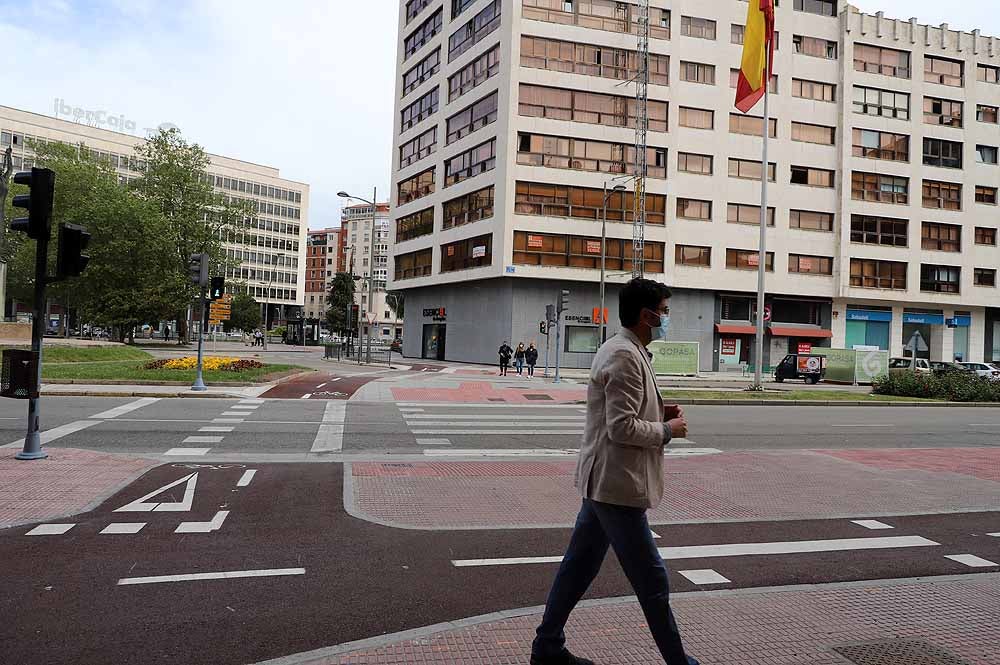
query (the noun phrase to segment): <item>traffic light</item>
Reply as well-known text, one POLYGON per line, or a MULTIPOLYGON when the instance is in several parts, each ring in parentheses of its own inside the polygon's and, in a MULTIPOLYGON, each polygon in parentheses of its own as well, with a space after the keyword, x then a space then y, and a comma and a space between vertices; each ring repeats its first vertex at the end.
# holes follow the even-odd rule
POLYGON ((91 235, 84 227, 73 224, 61 224, 59 228, 56 269, 57 279, 79 276, 86 268, 91 257, 84 253, 90 243, 91 235))
POLYGON ((558 308, 558 312, 561 313, 567 309, 568 310, 570 290, 561 290, 558 308))
POLYGON ((351 328, 355 328, 359 320, 360 308, 356 303, 351 306, 351 328))
POLYGON ((209 295, 209 300, 217 300, 223 297, 225 293, 225 278, 222 276, 216 276, 211 278, 210 284, 209 295))
POLYGON ((207 254, 201 253, 197 254, 191 254, 189 258, 189 279, 191 283, 203 287, 207 286, 208 280, 209 258, 207 254))
POLYGON ((545 335, 549 334, 548 333, 548 325, 547 321, 543 321, 539 323, 539 330, 540 334, 545 335))
POLYGON ((19 172, 13 176, 14 183, 29 186, 30 194, 15 196, 12 201, 12 206, 26 209, 29 217, 13 219, 10 224, 11 230, 26 233, 28 237, 37 240, 48 237, 51 231, 51 223, 54 192, 55 174, 51 169, 34 168, 29 172, 19 172))

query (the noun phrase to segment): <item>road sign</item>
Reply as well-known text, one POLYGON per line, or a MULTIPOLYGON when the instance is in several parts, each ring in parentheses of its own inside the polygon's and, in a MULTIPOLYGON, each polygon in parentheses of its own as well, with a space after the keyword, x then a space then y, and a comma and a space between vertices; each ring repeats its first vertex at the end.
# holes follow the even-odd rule
POLYGON ((929 350, 929 348, 919 330, 916 330, 913 334, 905 347, 906 350, 920 352, 925 352, 929 350))

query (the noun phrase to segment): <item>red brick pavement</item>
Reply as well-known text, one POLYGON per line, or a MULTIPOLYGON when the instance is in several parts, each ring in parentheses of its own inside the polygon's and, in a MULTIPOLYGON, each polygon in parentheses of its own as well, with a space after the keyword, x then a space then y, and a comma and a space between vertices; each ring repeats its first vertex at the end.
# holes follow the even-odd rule
POLYGON ((118 455, 111 455, 82 450, 62 448, 49 450, 49 457, 43 460, 21 461, 14 458, 17 448, 2 448, 0 452, 0 528, 37 521, 44 521, 85 511, 95 502, 111 494, 156 464, 149 460, 118 455))
POLYGON ((489 382, 465 382, 456 387, 430 387, 418 388, 396 387, 390 388, 395 401, 410 402, 440 402, 485 403, 492 402, 529 403, 551 402, 556 403, 571 403, 586 399, 586 388, 556 389, 540 385, 536 387, 528 386, 514 388, 497 386, 489 382))
MULTIPOLYGON (((850 662, 834 652, 835 647, 875 641, 923 641, 964 660, 935 661, 892 658, 877 662, 902 664, 952 662, 973 665, 1000 665, 1000 574, 982 574, 932 580, 912 580, 749 591, 680 594, 672 601, 688 650, 706 665, 750 665, 758 663, 789 665, 845 665, 850 662)), ((525 664, 538 618, 537 613, 428 634, 376 647, 325 656, 302 656, 293 660, 302 665, 419 665, 423 663, 469 665, 525 664)), ((634 601, 624 600, 618 603, 579 607, 567 626, 568 648, 603 665, 663 664, 647 631, 642 611, 634 601)))
MULTIPOLYGON (((1000 464, 1000 449, 977 450, 974 455, 961 449, 939 450, 740 452, 666 459, 664 501, 650 513, 650 521, 659 523, 821 518, 841 516, 936 513, 945 510, 959 512, 1000 509, 1000 478, 993 479, 989 472, 1000 464)), ((573 484, 574 460, 554 462, 447 462, 392 464, 354 464, 352 471, 355 511, 380 522, 423 528, 518 527, 573 524, 580 501, 573 484)))

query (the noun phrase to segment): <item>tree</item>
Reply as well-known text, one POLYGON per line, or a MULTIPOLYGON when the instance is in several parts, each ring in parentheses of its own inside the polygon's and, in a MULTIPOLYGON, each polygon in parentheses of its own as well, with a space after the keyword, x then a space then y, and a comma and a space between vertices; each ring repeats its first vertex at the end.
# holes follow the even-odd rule
POLYGON ((229 321, 224 322, 224 328, 226 332, 233 330, 251 331, 261 326, 261 315, 260 304, 251 296, 246 293, 241 293, 234 294, 231 304, 231 313, 229 321))
POLYGON ((347 273, 336 273, 327 298, 327 302, 330 306, 326 316, 327 324, 332 331, 339 331, 341 335, 348 336, 353 329, 354 324, 348 317, 349 307, 354 303, 356 284, 353 276, 347 273))

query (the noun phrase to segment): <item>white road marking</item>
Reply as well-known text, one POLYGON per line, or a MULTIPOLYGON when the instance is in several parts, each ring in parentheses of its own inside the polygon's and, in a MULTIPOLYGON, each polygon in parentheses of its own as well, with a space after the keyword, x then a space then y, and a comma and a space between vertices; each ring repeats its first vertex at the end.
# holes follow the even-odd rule
POLYGON ((312 393, 306 393, 301 396, 300 399, 308 399, 311 397, 312 393))
POLYGON ((585 409, 578 409, 579 412, 582 413, 586 414, 587 412, 587 410, 585 409))
POLYGON ((659 539, 660 537, 660 535, 655 532, 651 530, 650 532, 652 537, 655 539, 659 539))
POLYGON ((172 448, 162 454, 165 456, 202 456, 208 453, 212 448, 177 448, 172 448))
POLYGON ((274 569, 252 570, 172 575, 126 578, 119 579, 116 585, 131 585, 188 581, 261 577, 297 575, 305 574, 305 568, 288 568, 286 569, 274 569))
POLYGON ((969 554, 961 554, 959 555, 946 555, 945 558, 952 560, 970 567, 978 568, 987 567, 992 567, 1000 565, 991 561, 969 554))
POLYGON ((240 423, 244 422, 244 419, 240 418, 215 418, 210 421, 216 423, 240 423))
POLYGON ((310 452, 315 453, 337 452, 342 451, 345 425, 347 403, 345 401, 329 400, 325 407, 323 420, 319 427, 310 452))
POLYGON ((996 532, 998 533, 988 533, 985 535, 992 537, 1000 537, 1000 532, 996 532))
POLYGON ((894 527, 876 520, 852 520, 853 523, 868 529, 875 530, 893 529, 894 527))
POLYGON ((221 427, 208 426, 199 428, 198 432, 211 433, 228 433, 233 431, 235 429, 232 427, 221 427))
POLYGON ((265 400, 261 399, 243 399, 238 402, 238 404, 252 404, 261 405, 265 403, 265 400))
POLYGON ((253 478, 256 473, 256 469, 249 469, 243 473, 241 477, 237 483, 237 487, 244 487, 248 486, 251 482, 253 478))
MULTIPOLYGON (((579 433, 583 433, 583 424, 582 420, 577 423, 565 422, 542 422, 494 421, 485 420, 472 422, 455 422, 448 420, 440 420, 436 421, 408 421, 409 425, 420 427, 444 427, 448 426, 467 427, 474 425, 490 428, 509 428, 509 431, 515 431, 519 428, 527 427, 536 428, 559 428, 579 433)), ((440 418, 443 416, 434 416, 440 418)))
POLYGON ((325 382, 316 386, 316 389, 318 389, 322 388, 328 384, 325 382))
POLYGON ((549 435, 554 434, 579 436, 584 431, 581 429, 539 430, 533 429, 488 429, 484 430, 476 429, 464 429, 460 430, 450 429, 440 429, 438 430, 412 430, 412 434, 427 435, 454 434, 488 435, 505 434, 534 435, 549 435))
POLYGON ((711 569, 696 570, 678 571, 680 574, 696 585, 703 585, 726 584, 732 581, 711 569))
POLYGON ((451 445, 450 440, 445 438, 417 438, 416 441, 417 445, 425 446, 430 445, 451 445))
MULTIPOLYGON (((939 546, 939 543, 917 536, 900 536, 898 537, 860 538, 807 541, 748 543, 659 548, 660 557, 670 560, 741 556, 848 551, 933 546, 939 546)), ((543 556, 541 557, 526 557, 483 559, 453 560, 453 566, 460 567, 553 563, 562 562, 562 556, 543 556)))
POLYGON ((439 373, 444 374, 454 374, 461 368, 456 366, 452 367, 446 367, 441 369, 439 373))
POLYGON ((146 526, 146 522, 138 522, 136 523, 112 523, 99 532, 102 534, 110 534, 114 535, 127 534, 133 534, 137 533, 146 526))
MULTIPOLYGON (((44 445, 65 436, 104 422, 100 420, 79 420, 47 430, 40 432, 40 443, 44 445)), ((5 448, 23 447, 24 441, 24 435, 20 438, 0 447, 5 448)))
POLYGON ((75 526, 75 523, 52 523, 50 524, 42 524, 28 531, 25 535, 29 536, 60 535, 66 533, 75 526))
POLYGON ((175 533, 207 533, 216 531, 221 527, 230 511, 218 511, 210 522, 199 522, 193 521, 187 522, 183 522, 175 529, 175 533))
POLYGON ((400 407, 399 409, 404 415, 410 413, 415 413, 425 411, 421 408, 409 407, 400 407))
POLYGON ((538 409, 572 409, 579 408, 577 404, 562 404, 512 403, 468 403, 456 402, 452 403, 432 402, 397 402, 397 406, 402 407, 428 407, 448 409, 465 408, 538 409))
MULTIPOLYGON (((413 420, 417 421, 421 420, 444 419, 451 421, 471 420, 476 421, 485 419, 482 414, 414 414, 404 413, 404 418, 408 420, 413 420)), ((504 424, 510 424, 515 426, 522 421, 561 421, 584 422, 586 418, 579 416, 564 416, 558 415, 554 416, 544 415, 518 415, 513 417, 515 421, 503 421, 504 424)))
MULTIPOLYGON (((341 377, 334 377, 329 380, 329 382, 336 382, 341 380, 343 378, 341 377)), ((325 383, 324 385, 326 385, 325 383)))
POLYGON ((250 414, 244 411, 225 411, 220 415, 224 417, 231 416, 245 416, 250 414))
MULTIPOLYGON (((579 449, 427 449, 422 453, 426 456, 482 457, 559 457, 574 456, 579 453, 579 449)), ((667 449, 663 452, 666 457, 681 457, 720 454, 721 450, 713 448, 688 448, 673 450, 667 449)), ((442 431, 435 433, 452 434, 456 432, 442 431)))
POLYGON ((160 398, 147 398, 138 399, 134 401, 91 416, 92 419, 111 419, 131 412, 143 407, 159 401, 160 398))
POLYGON ((245 404, 241 402, 237 404, 229 407, 234 410, 253 411, 260 408, 261 404, 245 404))
POLYGON ((115 510, 114 512, 183 512, 191 509, 198 477, 198 473, 194 472, 155 490, 115 510), (162 502, 150 502, 149 499, 181 484, 185 484, 184 494, 180 501, 162 502))
POLYGON ((990 423, 986 424, 970 424, 967 426, 974 427, 1000 427, 1000 423, 990 423))
POLYGON ((188 436, 181 442, 184 444, 207 443, 220 443, 225 438, 222 436, 188 436))
POLYGON ((891 424, 835 424, 830 427, 839 428, 888 428, 895 427, 895 425, 891 424))

